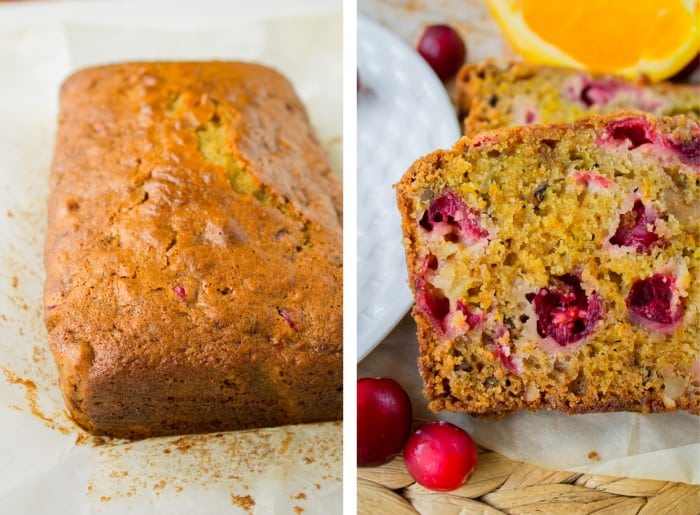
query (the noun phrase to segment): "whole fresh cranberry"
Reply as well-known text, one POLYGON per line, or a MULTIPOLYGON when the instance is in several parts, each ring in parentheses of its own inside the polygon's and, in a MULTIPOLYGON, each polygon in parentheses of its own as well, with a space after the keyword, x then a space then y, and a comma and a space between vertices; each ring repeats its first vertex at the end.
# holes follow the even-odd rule
POLYGON ((373 466, 380 465, 386 462, 393 456, 400 453, 411 431, 412 411, 410 399, 405 391, 398 382, 390 378, 360 378, 357 383, 357 466, 373 466))
POLYGON ((418 52, 428 63, 442 81, 446 81, 454 76, 460 68, 464 62, 466 57, 466 47, 462 39, 456 31, 451 27, 447 25, 433 25, 425 28, 423 33, 419 40, 417 48, 418 52))
POLYGON ((442 421, 428 423, 422 426, 410 436, 404 449, 404 459, 407 470, 418 483, 429 489, 437 491, 448 491, 453 490, 465 484, 477 466, 478 456, 477 448, 468 433, 455 425, 442 421))

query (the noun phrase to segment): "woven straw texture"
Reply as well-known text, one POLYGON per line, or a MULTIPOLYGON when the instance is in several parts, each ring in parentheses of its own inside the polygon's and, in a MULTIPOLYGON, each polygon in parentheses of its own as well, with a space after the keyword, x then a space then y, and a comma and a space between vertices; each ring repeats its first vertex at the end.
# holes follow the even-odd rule
POLYGON ((405 514, 418 513, 426 515, 489 514, 525 514, 580 515, 588 514, 639 515, 663 514, 700 515, 700 486, 662 481, 612 477, 551 470, 512 460, 498 453, 480 449, 478 466, 467 484, 456 490, 446 493, 432 492, 417 484, 408 473, 400 456, 380 467, 358 469, 358 514, 405 514))

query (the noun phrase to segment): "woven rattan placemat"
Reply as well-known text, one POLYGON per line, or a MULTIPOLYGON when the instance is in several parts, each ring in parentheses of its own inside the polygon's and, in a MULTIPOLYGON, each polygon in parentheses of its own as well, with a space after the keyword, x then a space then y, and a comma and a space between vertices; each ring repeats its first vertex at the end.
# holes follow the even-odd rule
POLYGON ((663 481, 603 476, 547 469, 510 459, 496 452, 480 449, 478 466, 468 483, 459 489, 446 493, 432 492, 417 484, 408 473, 400 456, 382 466, 370 468, 358 468, 358 514, 404 514, 413 513, 443 515, 470 514, 526 514, 579 515, 589 514, 640 515, 661 514, 700 515, 700 486, 663 481))

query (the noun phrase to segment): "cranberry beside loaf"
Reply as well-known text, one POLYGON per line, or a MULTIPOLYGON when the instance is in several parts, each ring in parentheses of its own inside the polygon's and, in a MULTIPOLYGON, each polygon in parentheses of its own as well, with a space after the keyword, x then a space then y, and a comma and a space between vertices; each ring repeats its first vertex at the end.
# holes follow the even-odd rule
POLYGON ((65 401, 76 421, 92 433, 128 437, 214 431, 338 419, 342 409, 342 292, 341 189, 310 127, 305 111, 288 81, 272 69, 252 64, 227 62, 118 64, 82 70, 68 78, 61 90, 59 125, 50 182, 49 223, 45 246, 46 279, 45 294, 46 323, 65 401))
POLYGON ((460 140, 451 150, 435 152, 417 161, 397 185, 410 280, 416 299, 414 311, 420 347, 419 366, 431 408, 495 416, 517 409, 551 409, 574 413, 626 410, 659 412, 680 409, 700 414, 700 249, 700 125, 683 116, 658 119, 632 111, 608 117, 593 117, 568 124, 500 129, 460 140))
POLYGON ((466 65, 459 71, 456 86, 458 108, 465 135, 473 135, 483 130, 511 126, 571 122, 580 117, 598 114, 608 114, 621 109, 637 109, 657 116, 683 114, 700 119, 700 85, 662 83, 654 85, 631 81, 610 75, 600 75, 562 68, 533 65, 521 62, 503 63, 489 59, 483 63, 466 65))

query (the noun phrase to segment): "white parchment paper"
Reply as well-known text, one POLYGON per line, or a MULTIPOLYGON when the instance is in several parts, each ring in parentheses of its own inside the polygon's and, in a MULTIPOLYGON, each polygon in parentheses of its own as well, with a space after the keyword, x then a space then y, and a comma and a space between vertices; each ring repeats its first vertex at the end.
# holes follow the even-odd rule
POLYGON ((57 384, 57 374, 47 345, 43 319, 43 250, 48 184, 60 82, 74 69, 94 64, 129 60, 198 59, 252 60, 273 66, 290 78, 307 108, 320 139, 339 173, 342 149, 341 127, 342 26, 339 1, 280 2, 278 1, 239 2, 144 3, 0 5, 0 512, 5 513, 295 513, 340 513, 342 509, 342 424, 337 422, 218 434, 148 439, 137 442, 115 441, 89 437, 68 419, 57 384))
MULTIPOLYGON (((618 476, 657 479, 700 484, 700 417, 686 413, 658 414, 613 413, 569 416, 564 414, 547 412, 534 413, 521 412, 496 420, 480 420, 470 416, 443 412, 438 415, 431 413, 421 392, 423 384, 417 369, 417 350, 416 327, 410 316, 406 316, 386 339, 358 365, 358 377, 369 376, 393 377, 405 387, 412 401, 415 417, 422 420, 445 419, 463 427, 482 445, 512 458, 551 468, 618 476)), ((425 25, 446 22, 457 29, 467 44, 469 62, 475 62, 491 57, 507 59, 519 58, 505 40, 488 12, 485 2, 478 0, 421 0, 406 2, 379 0, 358 0, 358 11, 378 21, 414 46, 425 25)), ((693 76, 693 81, 700 82, 700 71, 693 76)), ((453 84, 447 84, 448 92, 453 84)))

